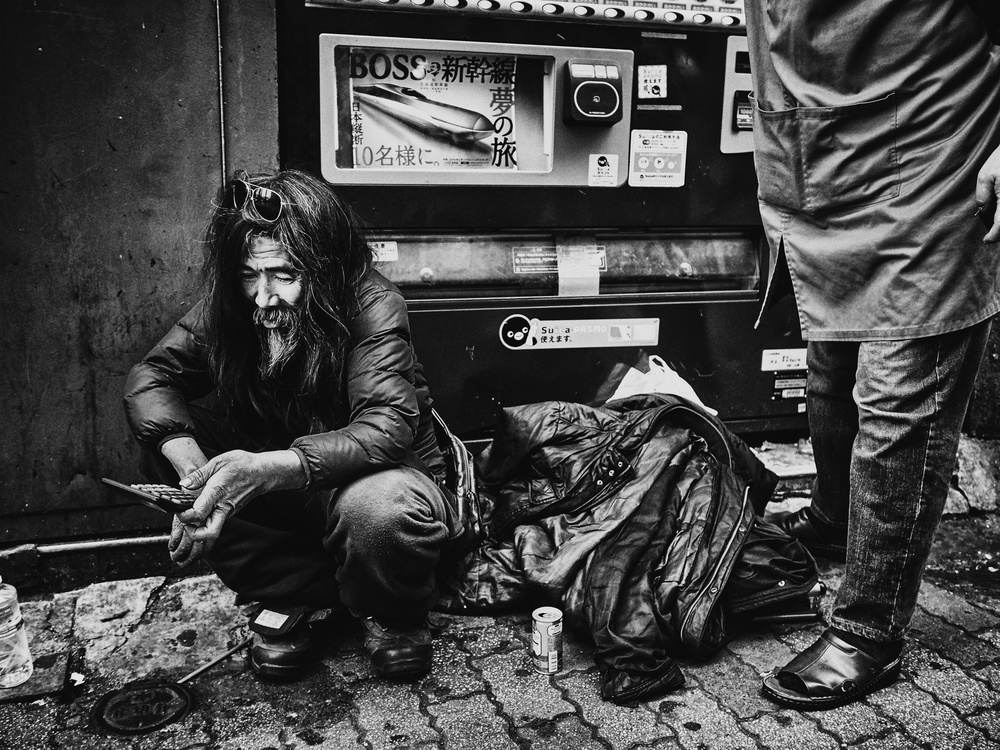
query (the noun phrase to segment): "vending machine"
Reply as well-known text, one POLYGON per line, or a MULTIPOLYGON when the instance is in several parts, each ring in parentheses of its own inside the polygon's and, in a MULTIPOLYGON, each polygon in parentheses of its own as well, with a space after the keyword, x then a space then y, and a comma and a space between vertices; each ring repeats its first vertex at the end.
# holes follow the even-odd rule
POLYGON ((380 269, 408 299, 413 338, 439 412, 458 435, 468 440, 487 437, 501 407, 554 399, 599 404, 631 368, 645 373, 651 356, 663 361, 738 433, 805 429, 805 354, 793 301, 785 298, 758 319, 770 261, 757 210, 748 58, 741 1, 563 0, 312 0, 278 4, 279 153, 282 166, 317 172, 354 206, 371 230, 380 269))

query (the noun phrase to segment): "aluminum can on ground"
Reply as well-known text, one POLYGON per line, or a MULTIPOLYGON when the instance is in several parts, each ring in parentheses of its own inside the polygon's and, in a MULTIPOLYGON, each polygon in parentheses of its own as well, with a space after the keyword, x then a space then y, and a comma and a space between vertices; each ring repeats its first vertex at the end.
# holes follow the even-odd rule
POLYGON ((532 662, 536 671, 546 674, 555 674, 560 670, 562 658, 562 644, 563 616, 561 611, 554 607, 545 606, 535 609, 532 613, 532 662))

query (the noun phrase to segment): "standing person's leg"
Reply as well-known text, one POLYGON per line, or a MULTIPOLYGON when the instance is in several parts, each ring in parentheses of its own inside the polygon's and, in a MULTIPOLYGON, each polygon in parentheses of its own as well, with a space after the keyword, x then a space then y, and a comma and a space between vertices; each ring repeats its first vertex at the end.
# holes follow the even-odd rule
POLYGON ((845 557, 851 485, 850 473, 853 450, 858 431, 858 410, 853 396, 858 366, 859 344, 854 342, 809 341, 807 347, 807 412, 816 470, 810 505, 776 520, 777 526, 800 541, 816 556, 843 561, 845 557))
POLYGON ((916 340, 865 342, 859 347, 857 394, 859 423, 850 469, 851 488, 845 578, 838 592, 829 630, 784 668, 764 679, 764 692, 779 702, 802 708, 826 708, 848 703, 891 683, 898 674, 903 638, 913 613, 923 571, 948 492, 961 428, 989 332, 989 322, 961 331, 916 340))
POLYGON ((446 491, 419 470, 402 467, 365 476, 344 487, 331 500, 325 544, 336 560, 342 602, 361 619, 367 630, 366 644, 376 669, 383 675, 416 676, 429 670, 432 654, 430 633, 425 619, 435 599, 437 565, 450 546, 462 534, 457 513, 446 491))
POLYGON ((901 641, 912 617, 922 576, 953 476, 960 433, 991 326, 988 321, 968 329, 924 339, 863 343, 859 365, 858 394, 860 428, 851 466, 852 491, 846 575, 835 604, 831 623, 837 628, 881 644, 901 641))

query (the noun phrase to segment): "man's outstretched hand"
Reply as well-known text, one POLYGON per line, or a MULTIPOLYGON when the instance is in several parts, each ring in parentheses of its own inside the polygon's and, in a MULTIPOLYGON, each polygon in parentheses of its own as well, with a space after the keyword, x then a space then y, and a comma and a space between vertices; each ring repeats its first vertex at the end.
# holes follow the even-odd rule
POLYGON ((192 508, 175 516, 168 546, 172 560, 184 567, 204 557, 212 548, 218 539, 226 519, 238 511, 254 498, 269 492, 300 488, 305 485, 306 475, 297 454, 290 450, 253 453, 238 450, 220 454, 182 478, 179 485, 200 494, 192 508))

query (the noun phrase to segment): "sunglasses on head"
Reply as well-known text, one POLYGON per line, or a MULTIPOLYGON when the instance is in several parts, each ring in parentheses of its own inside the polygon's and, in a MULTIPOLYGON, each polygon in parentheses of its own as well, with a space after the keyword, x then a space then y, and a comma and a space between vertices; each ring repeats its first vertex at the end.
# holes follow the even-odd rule
POLYGON ((241 171, 236 173, 232 191, 233 207, 238 210, 246 210, 252 219, 268 222, 276 222, 280 216, 283 208, 283 200, 277 192, 268 188, 254 185, 247 181, 249 176, 246 172, 241 171))

